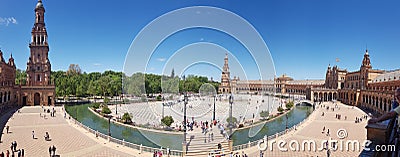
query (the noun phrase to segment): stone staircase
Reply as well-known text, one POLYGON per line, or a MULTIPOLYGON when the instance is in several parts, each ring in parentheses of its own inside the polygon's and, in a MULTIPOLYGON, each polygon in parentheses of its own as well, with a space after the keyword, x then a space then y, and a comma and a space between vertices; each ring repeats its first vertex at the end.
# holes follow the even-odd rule
POLYGON ((187 150, 188 150, 186 155, 185 156, 207 157, 210 152, 212 152, 214 156, 215 155, 219 154, 220 155, 229 153, 229 144, 227 139, 221 134, 220 133, 216 126, 215 128, 213 128, 211 132, 209 132, 205 135, 199 131, 192 132, 188 132, 187 137, 187 141, 188 145, 187 150), (210 140, 209 135, 212 131, 213 135, 213 139, 210 140), (219 142, 222 146, 222 149, 220 150, 219 151, 218 146, 219 142))

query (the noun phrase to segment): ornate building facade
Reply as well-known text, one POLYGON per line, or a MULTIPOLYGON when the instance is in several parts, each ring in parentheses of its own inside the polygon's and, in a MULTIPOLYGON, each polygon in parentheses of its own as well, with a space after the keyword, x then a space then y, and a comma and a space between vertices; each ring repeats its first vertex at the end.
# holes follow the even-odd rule
POLYGON ((316 93, 323 90, 328 91, 328 95, 330 93, 333 100, 338 100, 345 104, 367 108, 375 111, 379 113, 383 113, 389 111, 392 107, 392 103, 394 91, 396 88, 400 87, 400 70, 386 71, 384 70, 372 69, 372 66, 368 50, 366 50, 359 70, 351 72, 347 72, 347 70, 338 69, 335 65, 332 70, 328 65, 324 88, 311 90, 314 100, 320 100, 321 97, 316 93))
POLYGON ((366 50, 361 63, 360 70, 349 72, 336 66, 328 66, 325 77, 325 80, 295 80, 290 77, 283 75, 273 80, 241 80, 237 77, 235 77, 231 80, 229 76, 230 73, 225 71, 228 66, 228 60, 227 56, 225 57, 224 70, 222 73, 221 85, 218 93, 225 93, 222 91, 232 91, 232 93, 257 94, 269 93, 274 92, 284 94, 292 94, 305 95, 307 99, 314 101, 328 101, 337 100, 349 105, 358 106, 370 109, 380 113, 391 111, 394 92, 395 89, 400 87, 400 70, 385 71, 385 70, 372 69, 372 66, 368 50, 366 50))
POLYGON ((283 75, 272 80, 240 80, 240 78, 235 76, 233 79, 230 79, 230 75, 228 63, 228 57, 226 54, 224 61, 224 65, 222 74, 221 79, 221 84, 219 87, 218 92, 223 94, 232 92, 238 94, 262 94, 271 93, 292 94, 305 95, 307 91, 307 88, 316 87, 322 87, 324 84, 324 80, 295 80, 287 75, 283 75))
POLYGON ((31 41, 29 45, 30 51, 30 56, 27 63, 26 75, 26 84, 20 85, 15 85, 16 73, 16 69, 12 55, 7 63, 5 63, 1 50, 0 53, 1 58, 0 67, 0 72, 2 83, 0 90, 0 104, 7 105, 19 104, 20 105, 54 105, 55 99, 55 87, 50 78, 51 72, 51 65, 48 56, 49 49, 47 33, 44 20, 44 16, 45 10, 41 0, 39 0, 35 8, 35 20, 31 35, 31 41))
POLYGON ((19 93, 19 86, 15 85, 16 69, 16 67, 14 63, 14 58, 13 60, 12 54, 7 63, 3 57, 3 53, 0 49, 0 99, 0 109, 4 108, 2 107, 7 107, 17 103, 17 96, 19 93))

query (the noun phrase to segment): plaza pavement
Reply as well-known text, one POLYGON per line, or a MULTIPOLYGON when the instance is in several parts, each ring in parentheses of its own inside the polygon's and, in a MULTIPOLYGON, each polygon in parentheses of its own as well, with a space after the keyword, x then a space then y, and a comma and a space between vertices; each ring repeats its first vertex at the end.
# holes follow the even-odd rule
MULTIPOLYGON (((63 118, 63 111, 61 107, 56 107, 57 112, 55 117, 51 117, 48 113, 46 114, 47 120, 39 116, 39 113, 43 113, 42 107, 23 107, 18 114, 17 111, 8 121, 6 125, 10 126, 10 133, 7 135, 5 129, 3 130, 2 143, 0 143, 0 151, 5 151, 10 148, 11 142, 15 140, 18 144, 17 149, 25 149, 25 156, 49 156, 48 150, 49 146, 55 145, 57 149, 57 155, 64 156, 94 156, 98 157, 129 156, 152 156, 152 153, 147 153, 141 154, 136 150, 108 142, 103 139, 94 137, 94 135, 67 120, 63 118), (50 134, 51 141, 45 141, 43 137, 46 131, 50 134), (34 130, 37 139, 32 139, 32 130, 34 130)), ((296 140, 300 142, 303 140, 314 140, 319 148, 322 140, 326 140, 331 137, 333 139, 338 139, 336 133, 338 129, 347 129, 348 136, 343 140, 358 140, 362 143, 366 138, 366 130, 365 128, 367 120, 364 120, 360 123, 354 123, 355 118, 366 114, 357 108, 338 103, 338 108, 334 111, 319 107, 316 110, 302 125, 295 130, 291 131, 275 140, 284 140, 288 142, 292 140, 296 140), (330 128, 330 137, 322 133, 322 127, 330 128), (335 114, 342 114, 342 120, 335 119, 335 114), (343 120, 346 115, 348 120, 343 120), (324 111, 324 116, 321 115, 324 111)), ((275 143, 274 151, 267 150, 264 155, 269 156, 326 156, 326 151, 292 151, 282 152, 278 150, 275 143)), ((331 151, 331 156, 358 156, 362 149, 361 147, 359 151, 331 151)), ((257 147, 250 148, 238 151, 247 153, 251 157, 259 157, 259 151, 257 147)), ((328 102, 322 104, 332 108, 335 104, 328 102)), ((289 148, 286 144, 285 148, 289 148)))
MULTIPOLYGON (((252 120, 254 115, 254 121, 258 121, 261 117, 258 113, 269 108, 271 114, 276 114, 278 106, 280 105, 280 99, 266 96, 252 95, 254 96, 246 95, 235 95, 235 100, 232 109, 232 115, 240 121, 246 120, 244 121, 252 120), (267 104, 269 99, 269 105, 267 104)), ((126 112, 130 113, 134 122, 141 124, 159 125, 162 116, 163 110, 162 102, 146 102, 144 103, 137 103, 118 105, 118 116, 122 116, 126 112)), ((193 116, 196 122, 205 121, 211 121, 213 116, 213 111, 214 97, 201 97, 203 99, 191 97, 189 100, 187 107, 187 118, 191 121, 193 116)), ((181 125, 179 124, 183 119, 183 109, 184 103, 180 102, 173 105, 164 107, 164 116, 172 116, 175 122, 172 126, 181 125)), ((226 96, 222 96, 220 100, 216 101, 216 119, 224 123, 225 123, 229 115, 229 103, 226 96)), ((112 111, 112 113, 115 117, 115 105, 109 106, 112 111)), ((173 101, 165 101, 165 103, 171 102, 173 101)))
MULTIPOLYGON (((10 150, 11 142, 13 141, 17 141, 17 149, 24 149, 25 156, 32 157, 42 157, 49 156, 48 148, 54 145, 57 149, 56 154, 63 157, 78 157, 82 156, 89 157, 118 157, 135 156, 139 157, 146 156, 152 156, 152 153, 147 153, 141 154, 136 150, 115 144, 107 141, 101 138, 97 138, 92 134, 72 123, 63 117, 63 109, 60 107, 55 107, 56 111, 56 117, 50 117, 50 113, 46 113, 46 119, 40 116, 40 112, 43 117, 43 109, 37 106, 33 107, 26 106, 20 109, 20 113, 16 112, 14 114, 8 121, 5 126, 10 126, 9 134, 6 133, 6 129, 3 130, 2 143, 0 143, 0 152, 3 151, 5 153, 7 149, 10 150), (45 132, 49 133, 51 141, 45 141, 44 138, 45 132), (34 130, 36 139, 32 139, 32 130, 34 130)), ((1 119, 7 121, 6 116, 2 114, 1 119)), ((11 114, 12 112, 6 113, 11 114)))
MULTIPOLYGON (((312 115, 299 127, 295 130, 291 131, 286 134, 275 139, 276 141, 283 140, 288 143, 292 140, 297 140, 300 144, 304 140, 313 140, 316 142, 317 148, 321 147, 321 141, 330 139, 330 137, 334 140, 340 140, 337 135, 337 131, 340 129, 346 129, 348 137, 342 139, 344 144, 346 140, 358 140, 361 144, 366 140, 366 136, 367 132, 365 128, 367 124, 367 120, 363 119, 361 123, 355 123, 355 118, 365 115, 365 113, 359 109, 355 107, 348 106, 338 102, 338 107, 333 111, 330 109, 335 106, 333 102, 326 102, 321 104, 331 107, 328 111, 324 108, 318 107, 312 115), (330 136, 326 135, 326 129, 324 135, 322 132, 323 126, 330 129, 330 136), (335 119, 335 114, 342 114, 341 120, 335 119), (348 120, 344 120, 346 115, 348 120), (322 112, 326 113, 322 116, 322 112)), ((287 143, 285 148, 288 148, 288 151, 284 152, 278 150, 276 142, 272 151, 268 149, 264 154, 264 156, 300 156, 317 157, 315 156, 323 157, 327 156, 326 150, 320 151, 291 151, 287 143)), ((363 148, 361 146, 359 151, 346 151, 346 147, 343 145, 343 151, 338 150, 334 151, 331 151, 331 156, 350 157, 359 156, 363 148)), ((247 153, 252 157, 259 156, 260 153, 257 147, 251 147, 251 148, 243 150, 247 153)))

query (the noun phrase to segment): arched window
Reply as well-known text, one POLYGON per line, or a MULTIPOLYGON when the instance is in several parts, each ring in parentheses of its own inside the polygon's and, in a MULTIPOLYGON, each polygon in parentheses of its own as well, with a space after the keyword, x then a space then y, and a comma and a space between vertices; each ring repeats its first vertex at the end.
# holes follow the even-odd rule
POLYGON ((37 76, 37 81, 41 81, 41 77, 39 73, 37 76))

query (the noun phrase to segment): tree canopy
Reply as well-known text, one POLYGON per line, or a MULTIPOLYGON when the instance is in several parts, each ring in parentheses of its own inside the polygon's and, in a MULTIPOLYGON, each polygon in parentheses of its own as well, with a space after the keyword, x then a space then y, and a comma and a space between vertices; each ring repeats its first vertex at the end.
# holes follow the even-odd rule
MULTIPOLYGON (((61 97, 78 96, 76 97, 99 96, 119 96, 121 93, 139 96, 143 96, 145 94, 167 93, 176 94, 181 93, 186 91, 196 93, 201 92, 198 90, 204 90, 207 94, 215 90, 209 88, 214 87, 216 92, 218 90, 219 82, 209 81, 207 77, 190 75, 180 78, 176 76, 173 69, 170 76, 152 74, 136 73, 130 76, 126 76, 123 72, 117 72, 109 70, 102 73, 98 72, 92 72, 90 73, 82 72, 78 64, 71 64, 67 71, 51 71, 51 82, 55 84, 56 88, 56 96, 61 97), (200 89, 203 84, 208 84, 208 86, 204 86, 200 89)), ((20 84, 24 85, 26 82, 26 71, 18 69, 16 71, 16 84, 20 84)))

